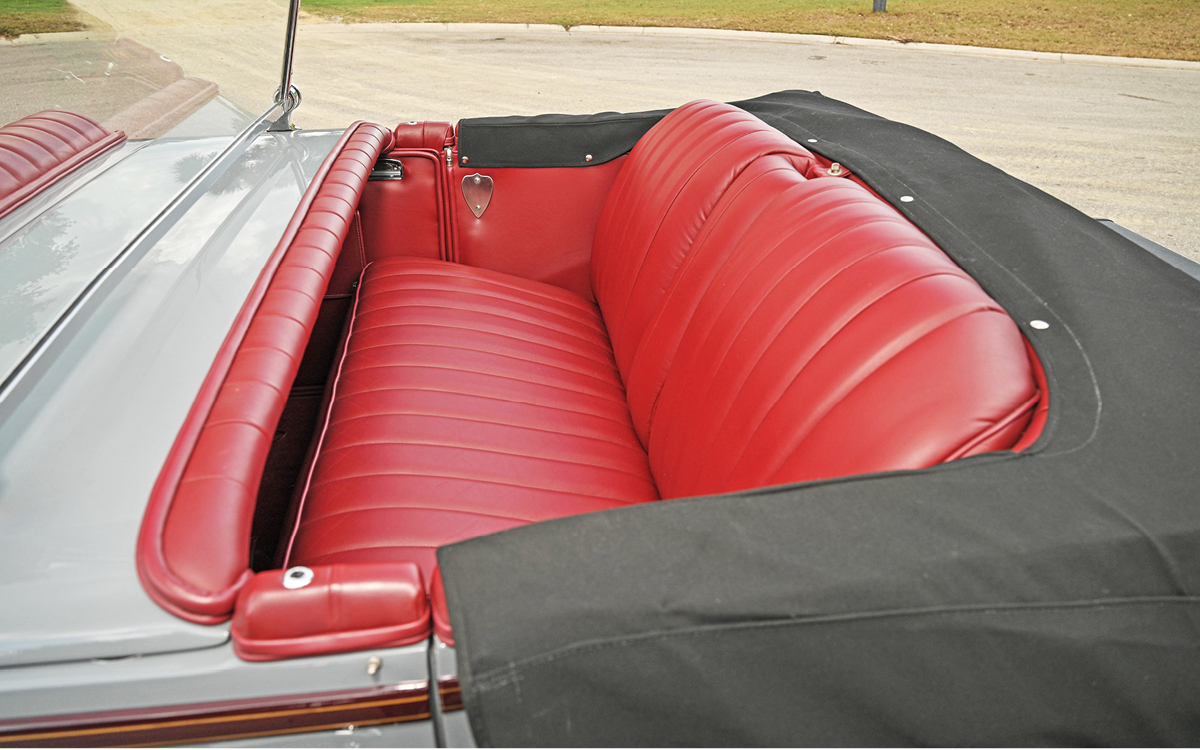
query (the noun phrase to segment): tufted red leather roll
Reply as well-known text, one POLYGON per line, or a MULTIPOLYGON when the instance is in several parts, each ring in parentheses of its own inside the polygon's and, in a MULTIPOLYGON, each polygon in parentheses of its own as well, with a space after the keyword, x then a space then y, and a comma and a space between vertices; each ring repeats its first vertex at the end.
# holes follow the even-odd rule
POLYGON ((349 129, 318 174, 253 289, 202 388, 154 488, 139 536, 138 569, 147 590, 160 605, 187 619, 208 624, 228 618, 239 590, 249 579, 249 540, 258 486, 273 435, 359 199, 376 158, 391 145, 391 132, 376 125, 359 123, 349 129))
MULTIPOLYGON (((612 340, 615 357, 624 374, 665 289, 721 196, 749 165, 764 155, 779 154, 803 173, 815 164, 811 153, 752 115, 732 106, 710 101, 696 101, 674 110, 649 131, 635 146, 611 189, 597 227, 592 254, 592 287, 612 340)), ((640 434, 645 425, 637 424, 640 434)))
POLYGON ((1028 422, 1039 396, 1021 334, 1004 310, 912 224, 857 184, 833 178, 807 180, 784 165, 763 162, 758 174, 747 174, 729 190, 665 296, 629 379, 636 416, 648 420, 650 464, 663 497, 681 497, 878 471, 922 468, 978 451, 1011 447, 1028 422))

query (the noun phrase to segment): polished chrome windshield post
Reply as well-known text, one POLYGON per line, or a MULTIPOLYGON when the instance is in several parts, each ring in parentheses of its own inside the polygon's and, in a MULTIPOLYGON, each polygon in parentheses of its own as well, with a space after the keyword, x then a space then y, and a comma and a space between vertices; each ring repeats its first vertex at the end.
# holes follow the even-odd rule
POLYGON ((301 103, 300 91, 291 83, 293 58, 299 14, 300 0, 290 0, 281 77, 281 84, 275 96, 275 101, 283 103, 285 109, 280 117, 268 128, 273 131, 285 131, 291 129, 290 115, 301 103))

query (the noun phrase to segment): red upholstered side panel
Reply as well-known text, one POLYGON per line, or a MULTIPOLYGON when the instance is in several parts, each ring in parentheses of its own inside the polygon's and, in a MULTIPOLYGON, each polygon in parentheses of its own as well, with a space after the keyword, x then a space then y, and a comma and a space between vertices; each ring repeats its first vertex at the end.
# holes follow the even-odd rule
MULTIPOLYGON (((662 348, 650 355, 668 360, 659 394, 639 394, 638 403, 651 404, 649 452, 652 469, 664 497, 678 497, 884 470, 923 468, 967 453, 985 443, 991 448, 1012 446, 1039 398, 1021 334, 1009 316, 915 227, 854 182, 832 178, 810 180, 776 169, 768 174, 746 174, 752 185, 737 184, 715 211, 719 222, 699 242, 672 287, 650 335, 662 348), (1007 446, 988 440, 1001 432, 1007 436, 1007 446), (778 196, 764 207, 769 192, 778 196)), ((635 387, 652 389, 663 367, 659 364, 635 387)))
POLYGON ((577 296, 552 286, 451 263, 411 259, 375 263, 365 273, 345 355, 335 380, 331 409, 303 502, 287 565, 379 561, 414 561, 430 580, 440 545, 536 521, 658 499, 644 452, 631 428, 624 394, 596 306, 577 296))
POLYGON ((432 258, 445 258, 446 246, 445 168, 440 152, 408 149, 390 152, 387 157, 400 160, 404 167, 403 180, 369 182, 364 191, 360 205, 363 236, 367 262, 405 256, 432 258))
POLYGON ((377 156, 391 143, 391 132, 378 126, 359 123, 326 162, 327 170, 318 176, 255 287, 221 352, 171 453, 150 500, 139 541, 139 572, 150 593, 160 604, 183 617, 209 623, 228 616, 240 587, 249 579, 249 540, 258 486, 273 435, 365 183, 377 156))
POLYGON ((125 140, 124 132, 110 132, 87 117, 69 112, 51 110, 27 117, 0 128, 0 218, 64 175, 125 140))
POLYGON ((675 272, 720 196, 747 166, 757 158, 769 154, 787 154, 802 172, 812 164, 812 155, 778 131, 738 108, 714 102, 698 101, 673 111, 639 140, 613 185, 599 221, 591 261, 592 287, 609 332, 617 362, 623 375, 628 375, 630 362, 645 330, 675 272))
POLYGON ((628 157, 623 156, 606 163, 588 167, 523 169, 476 169, 455 166, 451 183, 451 200, 456 203, 455 218, 457 225, 458 261, 464 264, 498 271, 564 288, 590 300, 592 295, 589 273, 592 248, 599 216, 614 180, 628 157), (461 190, 463 177, 477 173, 492 177, 494 184, 493 197, 484 214, 478 218, 469 210, 461 190))

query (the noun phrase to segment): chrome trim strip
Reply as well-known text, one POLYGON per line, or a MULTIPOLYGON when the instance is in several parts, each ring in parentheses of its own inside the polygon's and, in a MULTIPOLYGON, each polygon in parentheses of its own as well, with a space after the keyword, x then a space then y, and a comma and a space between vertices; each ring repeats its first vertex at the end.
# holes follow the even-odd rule
POLYGON ((184 186, 171 202, 141 230, 83 290, 63 314, 46 332, 25 358, 0 385, 0 421, 7 419, 52 362, 56 353, 88 319, 80 313, 90 307, 119 282, 128 268, 142 258, 166 233, 184 213, 192 207, 212 184, 237 160, 256 137, 266 131, 272 120, 284 107, 284 102, 277 102, 232 140, 229 145, 188 183, 184 186))

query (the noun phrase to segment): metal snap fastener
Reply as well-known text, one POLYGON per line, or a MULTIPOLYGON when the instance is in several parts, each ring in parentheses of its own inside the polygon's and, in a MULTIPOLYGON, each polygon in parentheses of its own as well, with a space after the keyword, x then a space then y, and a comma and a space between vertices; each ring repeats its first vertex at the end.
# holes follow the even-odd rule
POLYGON ((314 573, 310 568, 303 566, 296 566, 285 570, 283 577, 283 586, 287 589, 297 589, 302 588, 311 583, 314 577, 314 573))
POLYGON ((1043 330, 1047 329, 1051 326, 1048 322, 1041 320, 1033 320, 1029 323, 1031 327, 1038 330, 1043 330))

